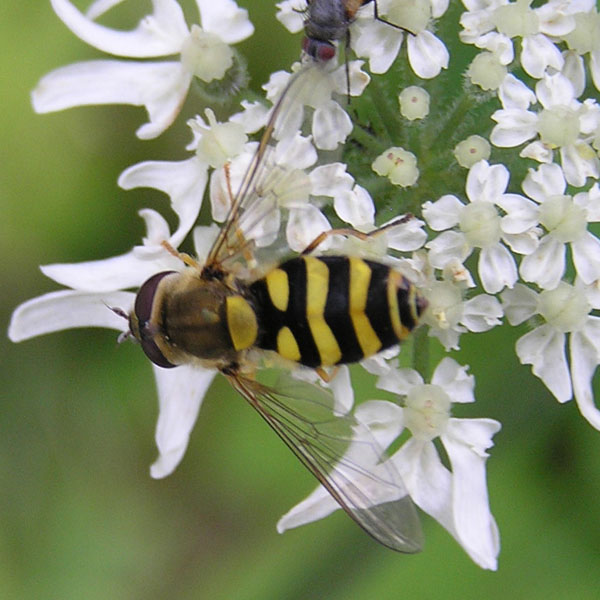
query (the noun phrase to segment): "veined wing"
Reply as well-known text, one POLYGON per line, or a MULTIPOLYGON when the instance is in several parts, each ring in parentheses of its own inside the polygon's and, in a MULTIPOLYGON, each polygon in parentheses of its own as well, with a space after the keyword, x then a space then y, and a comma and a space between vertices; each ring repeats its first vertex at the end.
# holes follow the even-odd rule
POLYGON ((422 531, 415 507, 405 488, 400 475, 390 462, 384 462, 385 457, 367 428, 349 415, 335 416, 333 410, 333 397, 325 390, 315 385, 290 380, 290 385, 277 385, 277 390, 265 386, 252 379, 232 375, 227 377, 235 389, 248 401, 355 522, 380 543, 394 550, 407 553, 419 552, 422 546, 422 531))
MULTIPOLYGON (((213 266, 219 266, 228 258, 240 255, 245 249, 250 247, 253 242, 244 237, 240 221, 244 214, 256 210, 256 214, 252 214, 252 220, 257 223, 266 216, 270 210, 276 210, 275 206, 269 206, 269 202, 262 202, 266 189, 257 192, 264 179, 268 176, 266 162, 267 157, 272 147, 271 142, 276 125, 285 120, 292 109, 295 88, 302 85, 303 75, 307 69, 319 67, 313 64, 309 64, 292 75, 278 100, 272 109, 270 117, 256 151, 251 160, 232 203, 224 223, 207 257, 206 265, 213 266)), ((273 187, 274 182, 269 182, 268 186, 273 187)))

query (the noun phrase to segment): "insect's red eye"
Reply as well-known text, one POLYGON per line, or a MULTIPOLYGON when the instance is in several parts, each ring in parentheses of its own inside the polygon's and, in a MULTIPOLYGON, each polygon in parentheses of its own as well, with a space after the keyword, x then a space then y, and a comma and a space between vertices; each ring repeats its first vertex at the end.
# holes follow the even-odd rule
POLYGON ((304 37, 302 44, 303 51, 315 60, 319 62, 326 62, 335 57, 336 49, 334 45, 327 41, 319 40, 312 38, 304 37))
POLYGON ((176 271, 164 271, 153 276, 142 285, 137 294, 134 306, 134 312, 138 322, 139 333, 140 337, 139 341, 146 356, 155 364, 164 368, 171 368, 175 366, 166 358, 157 345, 154 340, 154 336, 157 332, 152 330, 149 323, 151 317, 155 295, 159 284, 162 278, 176 271))

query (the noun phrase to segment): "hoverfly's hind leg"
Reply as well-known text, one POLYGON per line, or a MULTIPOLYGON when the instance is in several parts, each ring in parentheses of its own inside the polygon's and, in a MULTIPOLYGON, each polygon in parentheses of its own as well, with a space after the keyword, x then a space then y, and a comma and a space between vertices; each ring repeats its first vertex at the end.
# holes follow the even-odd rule
POLYGON ((366 0, 373 2, 374 12, 374 19, 380 22, 411 35, 415 35, 414 32, 404 27, 387 20, 379 15, 378 11, 377 0, 366 0))
POLYGON ((325 368, 319 367, 315 367, 315 371, 320 378, 326 383, 330 383, 336 376, 340 368, 336 366, 329 372, 324 369, 325 368))
POLYGON ((386 231, 392 228, 407 222, 413 218, 413 214, 407 214, 368 233, 361 232, 351 228, 338 228, 325 231, 320 234, 301 252, 302 255, 309 254, 325 241, 324 240, 332 235, 339 235, 352 236, 364 241, 381 234, 386 231))
POLYGON ((170 254, 179 259, 185 264, 193 268, 200 269, 199 263, 189 255, 186 253, 182 253, 176 250, 168 241, 164 240, 161 242, 161 246, 170 253, 170 254))

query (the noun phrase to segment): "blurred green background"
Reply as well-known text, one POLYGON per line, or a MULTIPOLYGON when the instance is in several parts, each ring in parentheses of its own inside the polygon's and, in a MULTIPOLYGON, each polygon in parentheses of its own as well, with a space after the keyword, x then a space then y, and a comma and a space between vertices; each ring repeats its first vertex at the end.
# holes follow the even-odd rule
MULTIPOLYGON (((427 546, 419 556, 401 556, 376 545, 342 514, 280 536, 275 530, 276 519, 313 489, 315 483, 257 416, 218 379, 206 398, 184 462, 172 476, 159 482, 151 479, 147 469, 156 456, 153 438, 157 409, 151 370, 139 349, 127 343, 117 348, 114 332, 91 330, 69 331, 14 345, 1 336, 2 399, 0 406, 0 599, 219 599, 526 598, 530 599, 597 598, 600 580, 600 437, 580 416, 573 402, 561 407, 515 358, 513 348, 520 331, 505 330, 463 339, 464 349, 455 357, 477 374, 477 405, 465 407, 460 416, 490 416, 504 423, 487 467, 491 502, 503 538, 498 573, 479 570, 440 526, 423 515, 427 546)), ((0 36, 3 90, 0 118, 2 139, 0 168, 2 285, 2 322, 6 328, 13 307, 25 300, 57 288, 38 271, 38 264, 99 259, 127 251, 143 232, 136 210, 149 205, 164 211, 166 199, 148 190, 123 192, 115 182, 123 168, 145 159, 182 159, 189 136, 183 119, 157 141, 141 142, 133 134, 145 117, 143 110, 130 107, 93 107, 35 116, 28 95, 40 77, 55 67, 101 55, 73 36, 52 12, 49 1, 4 0, 0 6, 0 36)), ((248 60, 255 89, 266 80, 270 71, 287 67, 297 55, 299 42, 275 20, 273 4, 267 0, 245 0, 258 31, 241 48, 248 60)), ((132 25, 148 2, 131 0, 122 12, 125 24, 132 25)), ((193 98, 185 106, 187 117, 195 112, 193 98)))

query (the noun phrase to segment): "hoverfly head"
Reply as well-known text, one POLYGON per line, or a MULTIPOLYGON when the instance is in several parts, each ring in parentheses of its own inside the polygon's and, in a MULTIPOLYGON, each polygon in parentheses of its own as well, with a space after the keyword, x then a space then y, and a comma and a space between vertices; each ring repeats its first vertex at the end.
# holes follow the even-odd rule
POLYGON ((129 316, 120 309, 112 309, 129 320, 129 330, 119 337, 119 342, 128 339, 134 339, 140 344, 147 357, 155 364, 164 368, 171 368, 176 366, 169 361, 156 343, 155 338, 160 332, 160 327, 152 320, 152 316, 155 311, 155 301, 160 282, 166 276, 176 272, 174 271, 164 271, 151 276, 140 288, 135 299, 134 307, 129 316))

